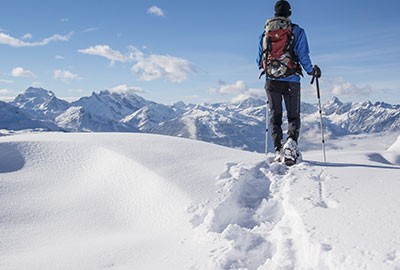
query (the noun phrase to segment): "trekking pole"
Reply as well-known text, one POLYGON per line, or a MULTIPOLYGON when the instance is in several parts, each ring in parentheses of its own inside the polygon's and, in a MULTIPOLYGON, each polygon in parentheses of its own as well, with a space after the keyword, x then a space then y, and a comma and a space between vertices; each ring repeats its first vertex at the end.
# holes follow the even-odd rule
POLYGON ((326 160, 325 143, 324 130, 322 114, 322 109, 321 105, 320 96, 319 82, 318 77, 313 76, 311 83, 312 85, 314 82, 314 80, 316 80, 316 84, 318 101, 320 118, 320 123, 322 138, 322 145, 324 161, 326 164, 326 160))
POLYGON ((267 98, 266 109, 266 128, 265 145, 265 153, 267 156, 268 152, 268 145, 269 129, 269 101, 267 98))

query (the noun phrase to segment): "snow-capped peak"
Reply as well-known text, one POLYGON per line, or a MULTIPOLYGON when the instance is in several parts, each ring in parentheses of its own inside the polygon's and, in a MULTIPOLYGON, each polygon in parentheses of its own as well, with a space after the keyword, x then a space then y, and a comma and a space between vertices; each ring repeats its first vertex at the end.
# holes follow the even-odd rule
POLYGON ((339 98, 335 96, 336 97, 334 97, 323 105, 323 110, 325 114, 326 115, 330 115, 338 111, 339 108, 343 106, 343 104, 339 99, 339 98))
POLYGON ((343 102, 341 101, 340 100, 338 97, 334 96, 335 97, 331 97, 333 98, 325 104, 327 105, 331 105, 335 104, 339 106, 343 105, 343 102))
POLYGON ((54 118, 68 109, 69 103, 63 100, 59 99, 55 96, 54 92, 41 88, 30 87, 21 94, 17 96, 11 104, 20 108, 24 110, 28 114, 37 119, 50 120, 54 120, 54 118))
POLYGON ((30 87, 29 88, 25 90, 22 94, 20 94, 16 97, 12 103, 18 105, 33 104, 37 104, 42 103, 48 101, 54 97, 55 96, 53 92, 42 88, 38 88, 30 87))
POLYGON ((24 93, 25 96, 42 97, 51 97, 55 96, 54 92, 50 90, 47 90, 43 88, 30 87, 26 89, 24 93))

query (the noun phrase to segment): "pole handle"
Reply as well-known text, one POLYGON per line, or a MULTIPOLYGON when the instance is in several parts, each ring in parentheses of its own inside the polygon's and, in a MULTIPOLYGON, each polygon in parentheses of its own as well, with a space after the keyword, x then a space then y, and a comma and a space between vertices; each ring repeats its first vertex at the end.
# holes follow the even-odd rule
POLYGON ((320 95, 319 82, 318 77, 314 76, 313 76, 311 81, 311 85, 312 83, 313 85, 315 80, 316 82, 317 95, 318 99, 320 99, 320 95))
POLYGON ((318 78, 316 76, 316 81, 317 95, 318 99, 320 99, 320 95, 319 82, 318 78))

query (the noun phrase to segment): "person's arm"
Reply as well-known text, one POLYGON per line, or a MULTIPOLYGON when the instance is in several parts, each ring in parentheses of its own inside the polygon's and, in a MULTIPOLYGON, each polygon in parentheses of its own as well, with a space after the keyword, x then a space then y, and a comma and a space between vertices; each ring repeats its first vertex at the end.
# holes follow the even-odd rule
POLYGON ((295 26, 295 44, 294 49, 295 53, 299 60, 304 70, 310 75, 313 71, 313 67, 309 54, 310 53, 306 35, 304 30, 301 28, 297 26, 296 28, 295 26))
POLYGON ((256 60, 256 61, 260 70, 261 69, 263 68, 262 60, 263 42, 263 38, 265 31, 260 35, 259 40, 258 52, 258 56, 256 60))

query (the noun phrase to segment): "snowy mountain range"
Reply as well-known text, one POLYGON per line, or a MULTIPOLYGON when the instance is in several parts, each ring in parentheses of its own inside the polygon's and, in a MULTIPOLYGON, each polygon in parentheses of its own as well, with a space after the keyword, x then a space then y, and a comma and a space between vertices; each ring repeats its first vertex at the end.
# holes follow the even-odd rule
MULTIPOLYGON (((71 103, 57 98, 53 92, 45 89, 30 87, 9 103, 0 102, 0 110, 4 116, 0 121, 0 129, 22 130, 27 129, 61 130, 69 132, 137 132, 161 134, 195 139, 240 149, 259 152, 264 151, 265 121, 265 101, 252 97, 247 97, 237 101, 209 104, 187 104, 180 102, 170 105, 165 105, 150 101, 132 93, 119 93, 105 90, 98 93, 94 92, 88 97, 83 97, 76 101, 71 103)), ((374 104, 370 102, 358 103, 343 103, 336 97, 323 105, 324 124, 328 137, 336 137, 350 134, 374 133, 400 130, 400 105, 393 105, 380 102, 374 104)), ((319 142, 319 114, 316 104, 302 103, 302 134, 300 140, 315 143, 319 142)))

